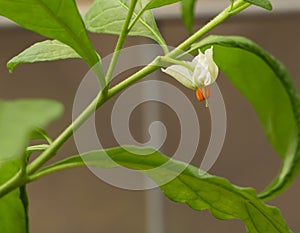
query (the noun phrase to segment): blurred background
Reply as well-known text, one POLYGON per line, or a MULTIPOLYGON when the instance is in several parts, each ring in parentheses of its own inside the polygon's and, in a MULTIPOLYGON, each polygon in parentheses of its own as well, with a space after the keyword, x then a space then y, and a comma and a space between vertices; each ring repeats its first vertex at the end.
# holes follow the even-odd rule
MULTIPOLYGON (((90 172, 87 168, 83 167, 50 175, 27 186, 30 199, 31 233, 64 233, 68 232, 77 233, 86 232, 91 233, 106 232, 115 233, 119 232, 128 233, 136 232, 159 233, 204 232, 210 233, 221 232, 225 233, 245 232, 244 225, 239 220, 220 221, 213 218, 207 211, 199 212, 192 210, 183 204, 173 203, 163 196, 157 190, 145 191, 129 191, 114 187, 102 181, 90 172)), ((0 99, 33 98, 47 98, 56 99, 65 105, 65 114, 60 120, 53 123, 48 129, 53 138, 72 121, 72 107, 76 91, 88 68, 81 60, 70 60, 19 66, 13 74, 9 74, 5 66, 8 60, 32 44, 46 39, 36 34, 25 30, 0 18, 0 99)), ((227 133, 222 153, 210 172, 215 175, 224 176, 236 185, 253 187, 259 192, 271 181, 280 167, 280 160, 264 136, 262 129, 251 107, 222 74, 217 81, 225 102, 227 114, 227 133)), ((288 68, 298 89, 300 85, 300 5, 298 1, 278 1, 273 1, 274 11, 269 12, 253 7, 242 14, 227 21, 213 31, 212 34, 241 35, 252 39, 283 62, 288 68)), ((163 121, 168 131, 167 139, 161 150, 171 157, 180 139, 179 122, 175 112, 165 105, 149 102, 134 110, 130 119, 130 129, 136 140, 143 142, 147 140, 147 130, 150 123, 157 120, 163 121)), ((188 34, 180 19, 179 7, 175 4, 155 11, 157 23, 169 46, 175 46, 186 38, 188 34)), ((210 118, 209 113, 202 103, 197 102, 193 92, 179 85, 171 78, 158 72, 152 78, 166 81, 176 86, 192 100, 198 115, 201 128, 201 137, 198 150, 192 163, 198 167, 209 142, 210 132, 210 118)), ((279 207, 288 224, 294 232, 300 232, 299 210, 300 180, 299 177, 284 194, 268 203, 279 207)), ((108 147, 117 145, 110 126, 111 111, 117 96, 97 112, 97 127, 99 136, 103 139, 103 144, 108 147)), ((208 22, 214 14, 228 4, 229 0, 198 1, 195 30, 208 22)), ((117 36, 90 34, 90 38, 102 57, 111 53, 117 40, 117 36)), ((72 138, 63 147, 54 161, 78 153, 72 138)), ((126 46, 153 42, 143 38, 131 37, 126 41, 126 46)), ((81 12, 85 12, 92 1, 78 1, 81 12)), ((138 59, 137 56, 127 59, 138 59)))

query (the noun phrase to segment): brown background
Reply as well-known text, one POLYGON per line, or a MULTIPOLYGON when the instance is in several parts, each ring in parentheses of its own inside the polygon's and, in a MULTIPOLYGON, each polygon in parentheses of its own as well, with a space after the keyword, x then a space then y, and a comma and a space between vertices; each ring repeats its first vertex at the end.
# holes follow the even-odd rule
MULTIPOLYGON (((77 233, 85 232, 94 233, 103 232, 118 233, 145 232, 145 192, 121 190, 104 183, 85 168, 74 169, 51 175, 29 185, 31 233, 64 233, 68 232, 77 233)), ((65 104, 65 114, 63 118, 52 124, 49 130, 52 136, 58 135, 61 129, 70 123, 73 99, 77 88, 88 68, 82 61, 72 60, 21 66, 12 74, 8 74, 5 67, 6 62, 13 56, 35 42, 44 39, 35 34, 15 27, 1 28, 0 47, 0 91, 2 99, 11 99, 23 97, 40 97, 57 99, 65 104)), ((279 159, 265 138, 258 121, 252 109, 239 93, 234 89, 227 79, 222 76, 218 80, 226 105, 228 117, 227 137, 220 158, 210 172, 228 178, 232 183, 243 186, 253 186, 260 192, 271 180, 275 175, 280 165, 279 159)), ((299 14, 288 15, 280 14, 275 15, 267 13, 263 16, 237 17, 228 21, 212 33, 217 34, 231 34, 248 36, 279 58, 289 69, 297 86, 300 87, 299 74, 300 48, 299 44, 300 34, 299 24, 300 18, 299 14)), ((166 229, 167 233, 198 232, 205 232, 209 233, 220 232, 246 232, 243 225, 239 220, 223 221, 216 220, 207 212, 196 212, 181 204, 176 204, 164 198, 166 229)), ((285 193, 271 202, 280 208, 283 215, 294 232, 300 232, 299 211, 299 201, 300 187, 298 178, 285 193)), ((174 46, 188 36, 180 20, 160 20, 159 26, 168 44, 174 46)), ((168 139, 163 149, 167 152, 172 152, 179 136, 175 129, 178 122, 169 109, 161 107, 163 119, 169 130, 168 139)), ((116 41, 116 37, 107 35, 93 35, 90 36, 95 46, 103 57, 113 51, 113 47, 116 41)), ((101 133, 108 135, 105 140, 107 145, 114 144, 109 125, 112 102, 104 106, 98 114, 104 124, 101 128, 101 133)), ((143 134, 141 130, 141 111, 137 111, 133 118, 132 129, 134 135, 138 138, 143 134)), ((59 152, 58 158, 62 158, 72 154, 76 154, 76 149, 71 139, 59 152)), ((200 117, 200 123, 210 120, 206 109, 200 105, 197 110, 200 117)), ((202 123, 201 130, 203 137, 202 145, 207 145, 209 134, 209 127, 202 123)), ((127 46, 138 43, 145 43, 144 39, 132 38, 127 42, 127 46)), ((199 157, 192 161, 195 165, 199 164, 201 155, 206 146, 199 148, 199 157)), ((195 98, 192 92, 182 88, 191 99, 195 98)), ((208 20, 202 18, 197 20, 198 27, 208 20)), ((166 80, 177 85, 173 80, 164 76, 166 80)))

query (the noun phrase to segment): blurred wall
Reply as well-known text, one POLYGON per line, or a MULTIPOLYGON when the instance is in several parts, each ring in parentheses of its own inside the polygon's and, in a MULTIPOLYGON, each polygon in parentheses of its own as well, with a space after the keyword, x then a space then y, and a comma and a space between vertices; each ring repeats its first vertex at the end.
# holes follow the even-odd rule
MULTIPOLYGON (((145 192, 123 190, 110 186, 96 177, 86 168, 80 168, 51 175, 29 185, 31 233, 64 233, 68 232, 77 233, 85 232, 94 233, 103 232, 118 233, 145 232, 145 192)), ((52 98, 61 101, 65 106, 65 116, 49 127, 50 134, 54 137, 59 134, 62 128, 71 122, 71 114, 74 95, 81 80, 89 68, 81 61, 77 60, 60 61, 48 63, 42 63, 18 67, 12 75, 7 72, 5 65, 9 58, 17 54, 25 48, 37 41, 44 39, 33 33, 14 27, 0 28, 1 35, 0 40, 0 99, 10 99, 28 97, 52 98)), ((217 81, 225 100, 228 120, 226 141, 220 157, 210 172, 227 178, 235 184, 243 186, 253 186, 260 192, 271 180, 275 175, 280 165, 279 159, 265 138, 255 114, 249 105, 239 93, 235 90, 225 77, 221 76, 217 81)), ((300 14, 284 14, 274 15, 266 13, 267 15, 235 17, 213 31, 214 34, 230 34, 247 36, 255 41, 279 58, 289 69, 297 86, 300 87, 299 75, 300 47, 299 43, 300 35, 300 14)), ((166 225, 166 232, 171 233, 194 232, 221 232, 225 233, 240 232, 245 232, 243 224, 236 220, 228 221, 217 221, 206 212, 197 212, 181 204, 176 204, 164 198, 166 225)), ((283 195, 269 203, 279 206, 290 227, 296 232, 300 231, 300 223, 297 213, 300 190, 299 177, 283 195)), ((199 147, 199 152, 192 163, 198 166, 208 141, 210 133, 210 126, 204 123, 209 121, 209 116, 206 109, 195 101, 194 94, 178 85, 169 77, 158 74, 158 79, 163 79, 177 86, 190 97, 197 108, 197 112, 200 117, 202 140, 199 147)), ((159 107, 161 111, 161 116, 169 130, 168 137, 163 149, 167 154, 171 154, 179 140, 178 120, 171 110, 163 106, 156 106, 152 103, 153 107, 159 107)), ((174 46, 188 36, 180 20, 160 20, 159 26, 169 45, 174 46)), ((105 145, 110 146, 115 145, 110 126, 110 112, 114 100, 109 103, 98 113, 101 124, 100 135, 106 135, 105 145)), ((97 35, 92 34, 91 39, 103 58, 112 51, 116 41, 116 37, 107 35, 97 35)), ((143 134, 142 120, 143 110, 136 111, 131 124, 131 129, 136 138, 141 139, 143 134)), ((57 159, 78 153, 72 139, 60 151, 57 159)), ((141 44, 150 41, 138 38, 131 38, 126 45, 141 44)), ((197 19, 197 27, 203 25, 208 19, 197 19)))

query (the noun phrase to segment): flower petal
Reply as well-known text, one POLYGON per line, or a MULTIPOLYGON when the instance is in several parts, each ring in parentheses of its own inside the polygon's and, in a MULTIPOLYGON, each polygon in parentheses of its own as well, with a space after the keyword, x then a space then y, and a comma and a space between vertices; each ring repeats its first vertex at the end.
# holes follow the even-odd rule
POLYGON ((193 81, 196 87, 200 87, 204 86, 204 84, 206 77, 208 73, 208 71, 207 67, 203 66, 206 65, 202 62, 198 62, 196 66, 195 67, 193 75, 193 81))
POLYGON ((192 61, 192 66, 194 66, 194 67, 199 63, 200 63, 205 60, 205 56, 199 49, 199 53, 192 61))
POLYGON ((173 65, 165 69, 162 69, 163 72, 166 73, 174 78, 179 82, 188 88, 192 89, 196 89, 196 87, 192 79, 192 73, 190 70, 183 66, 179 65, 173 65))
POLYGON ((205 53, 206 60, 208 65, 209 72, 211 75, 211 79, 212 77, 211 83, 215 82, 216 78, 218 77, 218 73, 219 71, 218 67, 214 61, 213 58, 213 45, 212 47, 206 50, 205 53))

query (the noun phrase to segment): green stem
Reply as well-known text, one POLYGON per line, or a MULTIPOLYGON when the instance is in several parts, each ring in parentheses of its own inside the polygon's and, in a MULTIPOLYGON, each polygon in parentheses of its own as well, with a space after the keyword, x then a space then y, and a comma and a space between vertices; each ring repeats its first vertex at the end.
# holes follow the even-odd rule
POLYGON ((25 175, 25 171, 22 167, 12 178, 5 183, 0 186, 0 198, 4 196, 15 189, 16 188, 22 186, 25 182, 26 184, 25 175))
MULTIPOLYGON (((131 31, 134 26, 137 22, 142 16, 145 12, 145 11, 150 9, 148 9, 148 5, 152 2, 149 2, 137 15, 135 14, 136 16, 132 23, 130 25, 128 29, 128 31, 131 31)), ((169 53, 169 51, 168 46, 167 46, 165 41, 159 36, 155 33, 152 34, 155 36, 155 37, 157 41, 161 46, 165 54, 169 53)))
POLYGON ((99 106, 105 102, 105 98, 101 94, 96 98, 95 98, 85 110, 79 115, 77 119, 62 132, 45 151, 30 164, 27 166, 27 170, 26 170, 28 175, 32 174, 36 171, 45 163, 53 157, 57 151, 66 141, 69 138, 73 135, 73 131, 74 131, 78 128, 94 113, 98 106, 99 106))
POLYGON ((251 4, 246 2, 242 0, 239 0, 235 2, 233 6, 229 6, 208 23, 182 43, 176 47, 173 51, 166 55, 167 56, 173 58, 175 58, 179 55, 202 37, 221 23, 230 17, 237 14, 238 13, 250 6, 251 4))
MULTIPOLYGON (((101 95, 95 99, 79 117, 56 139, 46 151, 29 165, 27 170, 28 174, 32 174, 34 172, 39 168, 47 161, 54 156, 55 153, 66 140, 73 134, 73 130, 76 130, 95 110, 97 108, 116 94, 123 90, 135 82, 139 80, 149 74, 160 68, 158 60, 161 58, 157 58, 147 66, 110 89, 106 97, 104 97, 101 95)), ((228 7, 206 25, 180 45, 179 45, 174 51, 165 56, 172 59, 177 56, 178 52, 188 48, 189 47, 198 40, 204 35, 225 20, 231 16, 233 16, 231 12, 238 13, 237 8, 239 12, 251 5, 243 0, 239 0, 235 2, 233 7, 228 7)), ((126 27, 126 31, 130 22, 131 17, 127 17, 125 25, 128 25, 123 27, 123 32, 121 35, 118 43, 119 47, 123 44, 126 37, 124 33, 126 27)), ((132 16, 136 2, 138 0, 132 0, 131 3, 131 7, 128 14, 132 16)), ((112 60, 111 69, 112 71, 118 58, 119 50, 112 60)))
POLYGON ((113 87, 108 91, 108 96, 106 97, 110 98, 116 94, 123 90, 144 77, 160 68, 159 64, 158 66, 157 63, 157 59, 155 59, 155 60, 145 67, 123 81, 113 87))
MULTIPOLYGON (((23 185, 28 181, 23 177, 31 176, 49 160, 53 157, 59 148, 72 136, 74 131, 82 125, 95 111, 98 108, 104 103, 118 93, 137 81, 149 74, 160 68, 159 62, 160 56, 148 65, 139 71, 113 87, 109 90, 107 90, 107 95, 99 94, 82 113, 78 116, 76 120, 63 131, 44 152, 27 166, 26 172, 25 176, 23 169, 12 178, 2 185, 0 187, 0 197, 19 187, 23 185)), ((192 36, 182 43, 174 50, 170 53, 165 56, 172 59, 175 58, 203 36, 222 22, 234 14, 236 14, 251 5, 241 0, 235 2, 234 7, 228 7, 201 29, 192 36)), ((109 82, 118 58, 119 52, 126 38, 128 32, 127 30, 131 18, 127 16, 126 22, 124 26, 116 48, 116 53, 114 55, 107 74, 106 79, 109 82)), ((129 15, 132 14, 137 0, 131 0, 131 8, 129 15)))
POLYGON ((232 5, 235 6, 229 10, 228 14, 231 16, 235 15, 242 11, 251 5, 250 3, 246 2, 244 2, 244 0, 240 1, 235 3, 237 4, 232 5))
MULTIPOLYGON (((67 139, 73 135, 73 131, 77 129, 92 113, 106 101, 105 94, 101 93, 99 95, 73 123, 63 132, 59 136, 49 147, 49 148, 28 166, 27 171, 29 175, 33 173, 43 165, 47 161, 53 157, 58 149, 62 146, 67 139)), ((106 85, 105 89, 109 87, 108 83, 109 83, 113 73, 114 68, 115 68, 120 51, 124 43, 128 33, 128 27, 130 23, 137 1, 138 0, 132 0, 130 6, 123 28, 118 40, 109 68, 106 75, 106 85)))
MULTIPOLYGON (((168 58, 169 59, 175 59, 179 55, 202 37, 221 23, 230 17, 236 14, 250 6, 251 4, 246 2, 242 0, 239 0, 234 3, 233 7, 230 6, 224 10, 218 15, 193 35, 179 45, 171 52, 164 57, 164 59, 168 58)), ((134 83, 142 78, 144 74, 146 75, 155 71, 160 68, 160 61, 158 60, 163 57, 158 57, 147 66, 142 69, 133 75, 111 88, 108 93, 109 96, 117 93, 134 83)))
POLYGON ((27 147, 26 149, 26 153, 31 153, 39 151, 45 151, 49 146, 49 144, 39 144, 41 145, 36 145, 27 147))
POLYGON ((120 36, 119 36, 117 44, 114 51, 112 59, 105 78, 107 86, 106 86, 104 90, 107 92, 113 73, 114 70, 117 63, 118 58, 121 50, 123 46, 127 36, 129 32, 129 27, 137 2, 137 0, 131 0, 131 2, 129 8, 128 13, 125 20, 120 36))
POLYGON ((52 173, 63 170, 67 169, 74 168, 82 166, 86 166, 86 162, 85 164, 82 160, 81 162, 75 162, 66 164, 62 164, 56 165, 55 164, 45 168, 29 176, 28 177, 27 182, 32 182, 45 176, 52 173))

